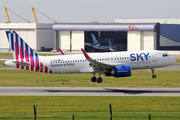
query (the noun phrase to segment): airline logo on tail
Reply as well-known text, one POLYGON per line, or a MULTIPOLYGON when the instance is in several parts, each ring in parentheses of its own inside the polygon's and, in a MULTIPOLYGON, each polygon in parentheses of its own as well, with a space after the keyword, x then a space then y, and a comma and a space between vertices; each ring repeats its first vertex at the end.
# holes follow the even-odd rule
POLYGON ((93 41, 94 45, 100 44, 99 43, 93 33, 92 35, 91 33, 93 41))
POLYGON ((39 55, 33 51, 33 49, 29 47, 27 43, 25 42, 24 41, 15 31, 6 31, 6 34, 9 41, 10 47, 11 45, 11 50, 13 54, 14 60, 12 62, 16 64, 16 68, 18 68, 28 70, 35 71, 39 72, 52 73, 52 71, 47 69, 49 68, 48 67, 43 65, 43 64, 44 63, 40 62, 39 55))

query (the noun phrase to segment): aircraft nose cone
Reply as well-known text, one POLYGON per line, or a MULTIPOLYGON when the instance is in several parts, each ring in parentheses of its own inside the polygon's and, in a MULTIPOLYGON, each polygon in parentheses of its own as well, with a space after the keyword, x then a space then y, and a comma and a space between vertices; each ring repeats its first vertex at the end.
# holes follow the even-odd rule
POLYGON ((173 63, 175 64, 176 63, 176 59, 174 57, 173 63))
POLYGON ((172 64, 175 64, 176 63, 176 59, 172 57, 172 61, 171 59, 172 64))

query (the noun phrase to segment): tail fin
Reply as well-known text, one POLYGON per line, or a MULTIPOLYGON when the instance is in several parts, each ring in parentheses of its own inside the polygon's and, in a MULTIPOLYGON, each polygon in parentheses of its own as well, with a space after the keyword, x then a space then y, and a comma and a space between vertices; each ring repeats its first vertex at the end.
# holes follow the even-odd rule
POLYGON ((94 45, 99 44, 99 43, 93 33, 92 35, 91 33, 94 45))
POLYGON ((6 34, 10 44, 12 53, 14 58, 16 61, 24 59, 28 59, 25 61, 28 62, 30 61, 29 58, 34 57, 38 59, 38 55, 34 52, 32 48, 28 46, 28 44, 14 31, 6 31, 6 34))
POLYGON ((109 47, 113 46, 111 44, 111 40, 109 38, 109 47))
MULTIPOLYGON (((11 45, 11 50, 14 58, 13 62, 16 63, 16 67, 20 69, 31 70, 31 71, 44 72, 48 72, 48 70, 47 66, 44 66, 43 68, 43 62, 40 62, 40 59, 38 54, 34 52, 32 48, 28 46, 28 44, 14 31, 6 31, 6 34, 9 41, 10 47, 11 45), (43 69, 44 67, 45 69, 45 70, 43 69), (26 63, 26 67, 25 65, 26 63)), ((49 72, 52 73, 51 69, 49 72)))

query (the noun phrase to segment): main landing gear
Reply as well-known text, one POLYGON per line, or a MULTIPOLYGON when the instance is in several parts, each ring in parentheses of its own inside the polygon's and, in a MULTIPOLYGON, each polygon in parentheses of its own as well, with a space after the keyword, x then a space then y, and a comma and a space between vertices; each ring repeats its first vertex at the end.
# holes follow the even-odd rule
POLYGON ((154 73, 154 69, 152 68, 151 67, 152 75, 153 73, 152 78, 156 78, 157 77, 154 73))
POLYGON ((94 72, 92 79, 91 77, 91 81, 94 82, 101 83, 103 81, 101 77, 101 74, 99 74, 99 76, 96 80, 95 74, 94 72))

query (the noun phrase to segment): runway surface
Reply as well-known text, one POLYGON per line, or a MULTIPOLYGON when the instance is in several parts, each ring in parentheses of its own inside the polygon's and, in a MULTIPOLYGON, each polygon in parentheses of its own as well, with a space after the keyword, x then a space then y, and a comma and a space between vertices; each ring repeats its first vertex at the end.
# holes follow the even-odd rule
POLYGON ((180 96, 180 88, 137 88, 119 87, 0 87, 0 96, 34 96, 38 95, 43 96, 180 96))
POLYGON ((175 63, 175 64, 165 67, 154 69, 157 70, 180 70, 180 63, 175 63))

